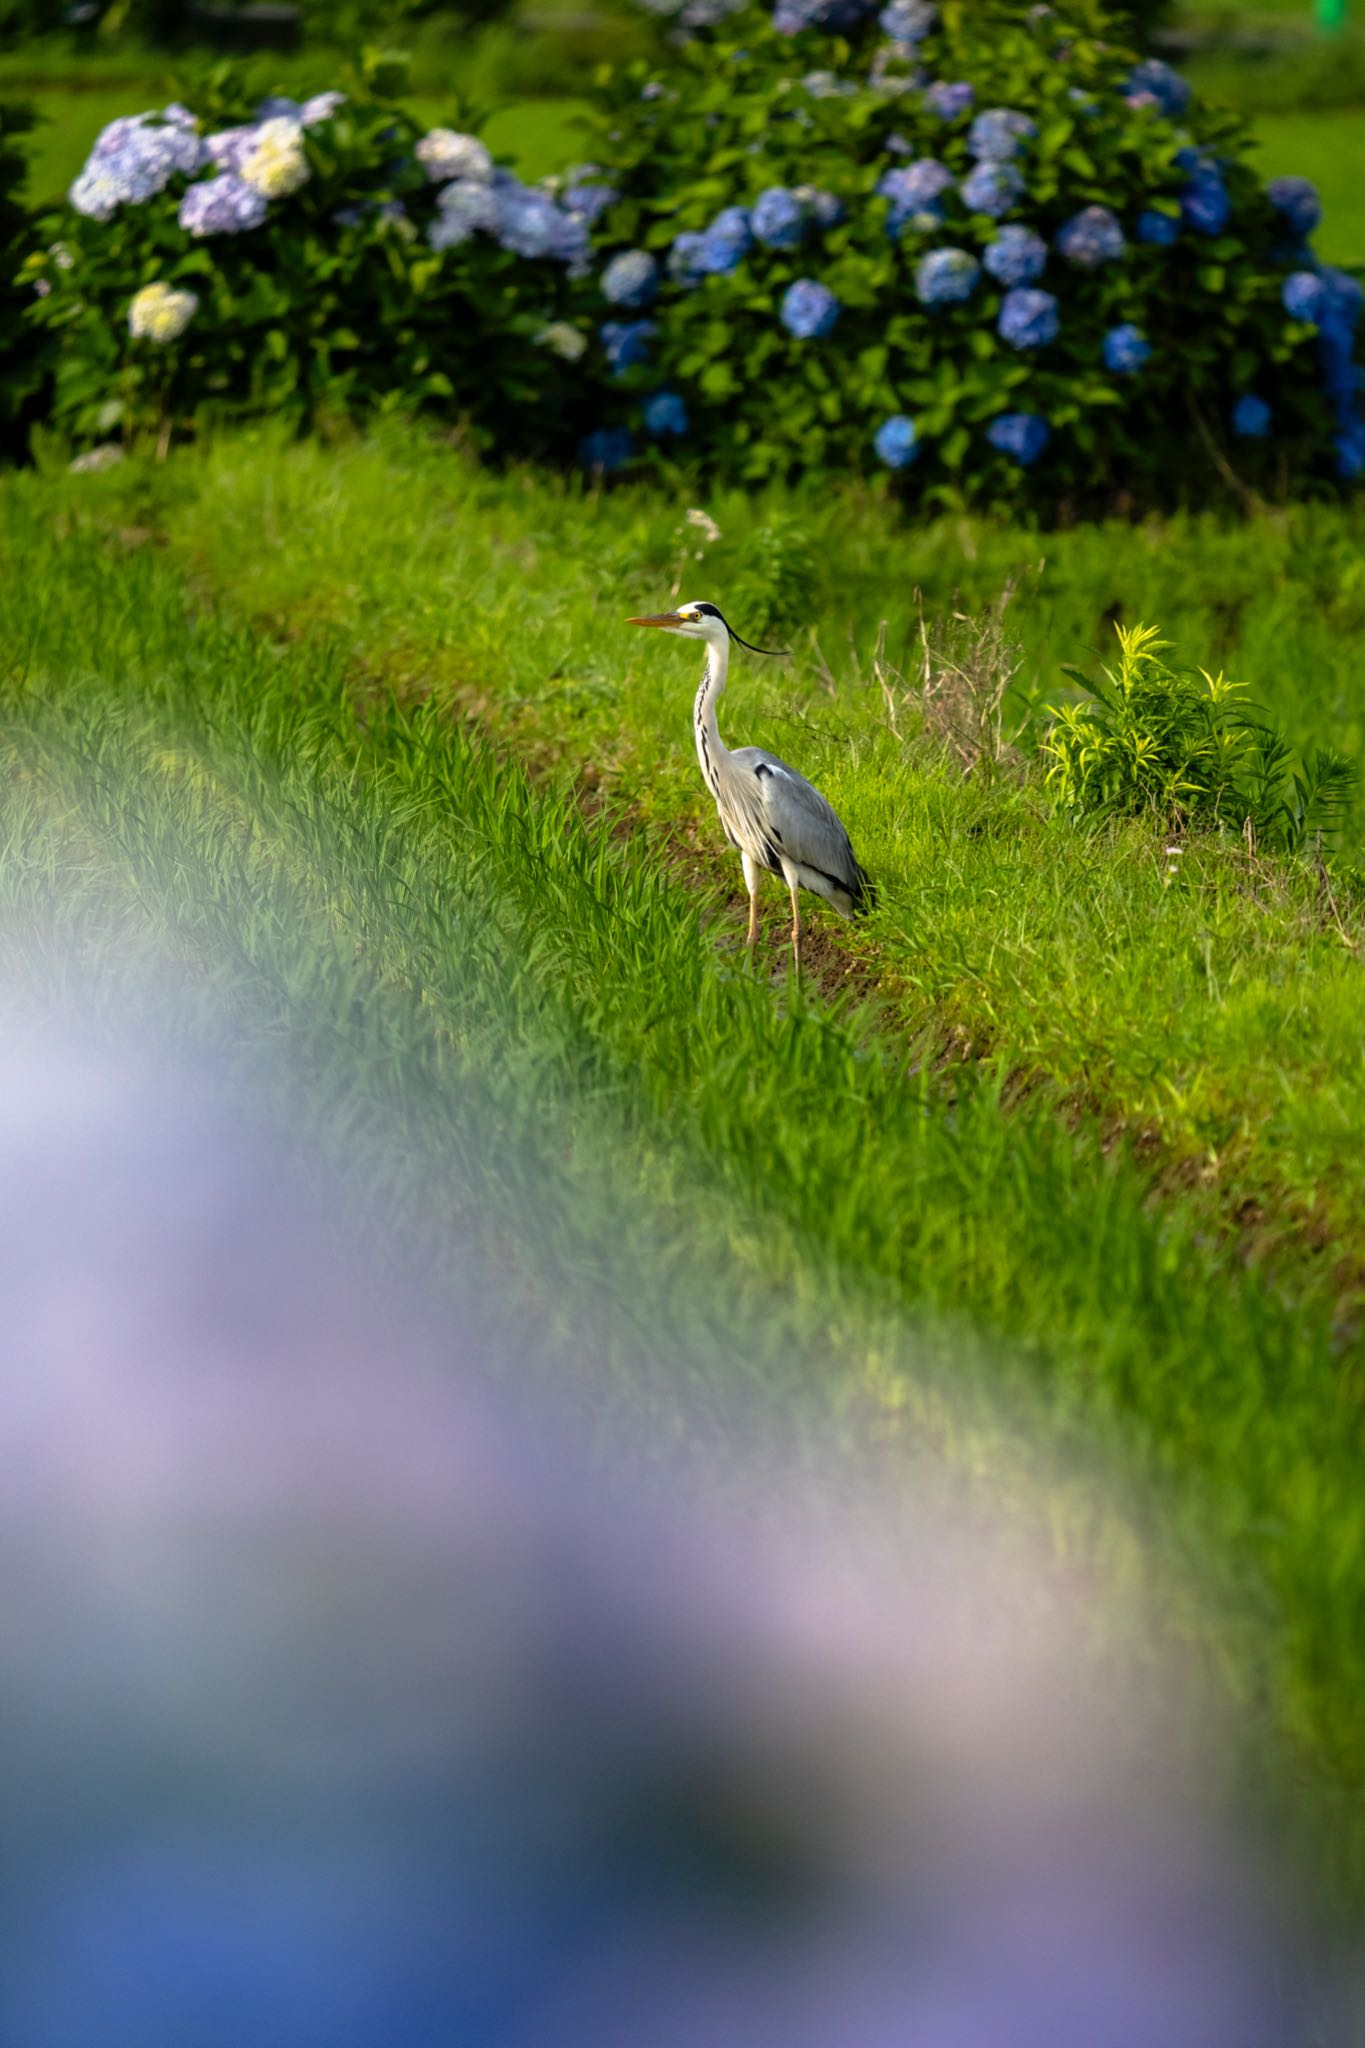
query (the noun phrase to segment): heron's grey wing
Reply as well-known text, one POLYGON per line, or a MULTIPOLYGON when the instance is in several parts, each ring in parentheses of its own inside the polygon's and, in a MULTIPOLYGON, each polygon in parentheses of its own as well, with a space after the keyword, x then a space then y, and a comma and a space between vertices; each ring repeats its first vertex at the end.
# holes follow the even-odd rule
POLYGON ((801 879, 821 894, 829 894, 824 882, 859 906, 868 890, 868 880, 855 855, 844 826, 824 796, 799 772, 761 748, 747 747, 731 753, 737 804, 756 830, 754 847, 769 867, 780 870, 784 859, 802 872, 801 879))

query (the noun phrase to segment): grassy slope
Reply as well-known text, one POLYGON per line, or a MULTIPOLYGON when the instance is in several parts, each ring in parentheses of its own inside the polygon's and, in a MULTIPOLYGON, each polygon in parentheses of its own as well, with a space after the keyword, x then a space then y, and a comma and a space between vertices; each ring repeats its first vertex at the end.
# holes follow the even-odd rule
MULTIPOLYGON (((297 1093, 401 1223, 420 1218, 433 1253, 457 1209, 514 1275, 530 1250, 558 1313, 572 1317, 590 1291, 612 1357, 653 1348, 660 1368, 812 1398, 829 1415, 871 1390, 1006 1496, 1045 1484, 1024 1448, 1032 1419, 1048 1451, 1109 1448, 1155 1485, 1143 1524, 1108 1483, 1054 1482, 1047 1510, 1074 1560, 1134 1572, 1338 1793, 1359 1783, 1364 1537, 1357 1411, 1333 1365, 1329 1303, 1283 1296, 1221 1246, 1200 1194, 1154 1211, 1141 1170, 1091 1128, 1068 1129, 1044 1094, 1010 1107, 989 1069, 963 1079, 950 1102, 862 1012, 776 1000, 716 945, 696 894, 649 859, 646 839, 583 826, 572 806, 530 800, 515 771, 481 759, 452 729, 440 696, 387 711, 348 634, 285 644, 192 605, 176 554, 138 544, 125 488, 14 480, 0 501, 0 643, 7 648, 0 901, 23 917, 25 971, 72 977, 57 932, 81 944, 100 1002, 148 955, 184 967, 222 1057, 238 1064, 285 1053, 297 1093), (370 706, 357 726, 346 693, 356 686, 370 706)), ((201 564, 206 519, 234 551, 239 598, 264 562, 230 515, 250 464, 241 454, 201 479, 176 469, 158 483, 188 493, 174 519, 201 564)), ((290 556, 297 507, 276 501, 264 535, 276 561, 317 573, 309 546, 290 556)), ((537 578, 503 537, 506 600, 533 614, 537 578)), ((456 621, 481 666, 488 643, 466 590, 456 621)), ((347 550, 335 494, 317 508, 347 550)), ((385 651, 379 619, 364 651, 385 651)))
MULTIPOLYGON (((988 595, 1039 543, 1020 532, 947 521, 909 534, 869 501, 712 505, 726 536, 703 567, 681 536, 676 501, 654 494, 604 499, 524 476, 503 484, 479 476, 447 451, 406 440, 339 453, 296 447, 271 460, 225 447, 197 475, 173 523, 173 542, 214 589, 290 628, 323 622, 343 631, 356 656, 400 687, 463 696, 507 739, 572 778, 585 777, 628 802, 646 824, 698 848, 698 866, 732 892, 738 884, 690 756, 691 655, 622 624, 631 609, 656 608, 679 583, 723 603, 750 636, 791 627, 791 664, 738 664, 721 725, 733 740, 762 740, 824 786, 883 886, 881 909, 850 941, 889 993, 910 1041, 952 1036, 996 1052, 1007 1071, 1044 1077, 1070 1096, 1158 1133, 1230 1209, 1260 1206, 1262 1243, 1306 1225, 1306 1283, 1351 1291, 1365 1249, 1365 988, 1355 948, 1319 900, 1316 879, 1249 865, 1241 845, 1191 845, 1178 884, 1168 887, 1160 829, 1079 834, 1048 820, 1034 793, 933 771, 909 738, 897 737, 869 665, 879 619, 890 618, 889 648, 913 655, 912 584, 942 609, 959 589, 988 595), (763 611, 774 576, 791 590, 791 617, 770 622, 763 611)), ((1221 531, 1211 520, 1050 536, 1051 560, 1019 626, 1032 687, 1060 683, 1059 661, 1086 657, 1111 609, 1162 624, 1195 658, 1249 670, 1258 692, 1295 728, 1358 743, 1361 697, 1354 683, 1365 583, 1359 573, 1360 516, 1303 510, 1258 528, 1221 531)), ((774 893, 770 957, 781 966, 781 907, 774 893)), ((1359 934, 1361 907, 1342 893, 1350 934, 1359 934)), ((896 716, 902 736, 914 731, 907 701, 896 716)))

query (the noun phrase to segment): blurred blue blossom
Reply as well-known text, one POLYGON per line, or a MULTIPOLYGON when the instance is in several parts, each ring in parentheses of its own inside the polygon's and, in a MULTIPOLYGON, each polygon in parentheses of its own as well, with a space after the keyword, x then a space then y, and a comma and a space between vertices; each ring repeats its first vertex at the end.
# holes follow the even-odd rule
POLYGON ((579 444, 579 459, 584 468, 609 473, 623 465, 630 457, 632 450, 631 437, 627 429, 618 427, 598 429, 587 435, 579 444))
POLYGON ((600 329, 600 337, 610 369, 618 375, 632 368, 649 362, 649 344, 657 332, 656 322, 647 319, 627 323, 605 322, 600 329))
POLYGON ((1137 238, 1141 243, 1154 246, 1171 246, 1178 240, 1181 232, 1180 218, 1150 208, 1140 214, 1137 225, 1137 238))
POLYGON ((977 159, 996 162, 1007 162, 1016 155, 1023 141, 1036 134, 1036 126, 1030 117, 1019 111, 1003 108, 992 108, 984 111, 975 118, 968 133, 967 144, 969 153, 977 159))
POLYGON ((647 399, 643 408, 644 425, 653 438, 685 435, 689 424, 685 404, 680 395, 670 391, 661 391, 647 399))
POLYGON ((987 271, 999 283, 1008 288, 1034 283, 1043 273, 1048 257, 1047 245, 1035 231, 1023 225, 1009 225, 1001 228, 986 249, 982 260, 987 271))
POLYGON ((609 302, 633 308, 647 306, 653 299, 658 289, 658 265, 655 258, 645 250, 633 249, 619 254, 610 261, 602 274, 601 285, 602 292, 609 302))
POLYGON ((942 120, 955 120, 972 108, 975 96, 973 85, 966 82, 935 81, 925 89, 922 102, 929 113, 942 120))
POLYGON ((751 210, 749 221, 753 237, 767 246, 782 249, 796 247, 803 238, 807 224, 805 210, 793 192, 783 187, 772 187, 762 193, 751 210))
POLYGON ((446 250, 461 246, 477 231, 496 235, 501 226, 502 206, 500 196, 490 185, 478 180, 460 179, 444 186, 438 196, 438 212, 428 228, 428 241, 435 250, 446 250))
POLYGON ((503 248, 526 259, 545 257, 555 252, 560 230, 560 212, 547 194, 522 187, 518 190, 501 195, 498 237, 503 248))
POLYGON ((980 266, 975 258, 963 249, 949 247, 932 251, 922 258, 916 269, 916 292, 922 303, 930 307, 963 302, 968 299, 976 287, 980 274, 980 266))
POLYGON ((836 195, 819 188, 808 186, 794 187, 794 196, 819 227, 826 228, 838 224, 845 216, 845 205, 836 195))
POLYGON ((1266 402, 1254 394, 1246 393, 1237 400, 1232 416, 1232 426, 1234 434, 1243 438, 1263 438, 1268 435, 1271 423, 1271 411, 1266 402))
POLYGON ((1319 195, 1312 182, 1302 177, 1286 176, 1270 180, 1265 190, 1270 202, 1283 216, 1292 233, 1299 239, 1307 239, 1321 221, 1322 210, 1319 195))
POLYGON ((876 0, 778 0, 772 16, 774 28, 781 34, 796 34, 807 28, 815 28, 833 33, 841 33, 859 26, 875 11, 876 0))
POLYGON ((568 182, 565 188, 562 201, 564 208, 591 226, 614 204, 619 196, 617 189, 601 181, 568 182))
POLYGON ((1058 302, 1053 294, 1034 288, 1016 288, 1007 292, 1002 300, 997 329, 1002 339, 1018 350, 1035 349, 1046 345, 1055 339, 1059 330, 1058 302))
POLYGON ((1226 224, 1231 208, 1220 167, 1216 161, 1194 147, 1185 147, 1176 154, 1176 165, 1187 173, 1187 182, 1181 194, 1182 218, 1199 232, 1211 235, 1219 234, 1226 224))
POLYGON ((1102 350, 1104 365, 1111 373, 1123 375, 1134 374, 1144 366, 1151 354, 1151 345, 1138 327, 1131 323, 1123 323, 1109 330, 1104 336, 1102 350))
POLYGON ((881 462, 893 470, 901 469, 912 463, 918 452, 919 444, 917 430, 912 420, 904 415, 892 415, 878 428, 874 437, 874 448, 881 462))
POLYGON ((909 221, 919 216, 925 223, 941 221, 940 197, 954 183, 952 174, 945 165, 932 158, 923 158, 907 166, 893 168, 882 175, 875 189, 877 194, 890 201, 886 225, 888 234, 897 235, 909 221))
POLYGON ((115 119, 101 131, 81 172, 67 194, 74 209, 90 218, 107 222, 121 205, 141 203, 163 191, 174 175, 191 175, 206 159, 194 120, 181 106, 173 105, 158 112, 115 119))
POLYGON ((683 231, 673 241, 667 259, 668 273, 675 281, 685 286, 695 285, 705 273, 701 258, 704 241, 703 235, 695 231, 683 231))
POLYGON ((1301 270, 1293 273, 1286 278, 1282 287, 1282 302, 1290 317, 1298 321, 1316 323, 1325 308, 1325 289, 1321 278, 1313 272, 1301 270))
POLYGON ((191 185, 182 198, 178 216, 180 227, 197 238, 212 234, 243 232, 260 226, 266 218, 268 203, 263 195, 234 173, 226 172, 217 177, 191 185))
POLYGON ((803 340, 819 338, 829 333, 837 320, 840 310, 839 301, 827 287, 813 280, 801 279, 792 284, 783 297, 780 314, 781 322, 796 339, 803 340))
POLYGON ((1339 430, 1337 445, 1339 474, 1347 480, 1360 473, 1359 453, 1365 446, 1365 429, 1361 416, 1362 369, 1355 359, 1356 334, 1365 300, 1361 285, 1346 272, 1328 266, 1321 273, 1322 300, 1319 316, 1318 350, 1324 388, 1335 409, 1339 430))
POLYGON ((1192 95, 1189 83, 1162 60, 1148 59, 1137 64, 1129 75, 1123 89, 1126 95, 1144 95, 1150 97, 1165 115, 1172 116, 1183 112, 1189 104, 1192 95))
POLYGON ((986 160, 979 163, 963 183, 961 189, 963 199, 969 210, 997 218, 1006 213, 1023 193, 1025 181, 1019 169, 1012 163, 986 160))
POLYGON ((937 8, 928 0, 890 0, 878 17, 879 24, 885 35, 900 44, 912 46, 925 38, 933 29, 937 16, 937 8))
POLYGON ((722 210, 704 232, 696 260, 701 272, 712 274, 726 274, 734 270, 753 246, 748 210, 735 206, 722 210))
POLYGON ((1078 267, 1091 269, 1122 257, 1125 247, 1121 226, 1115 214, 1104 206, 1092 205, 1083 209, 1062 226, 1056 237, 1056 247, 1065 259, 1078 267))
POLYGON ((1020 412, 998 415, 987 428, 987 439, 994 448, 1010 457, 1023 467, 1030 467, 1041 455, 1052 437, 1047 422, 1038 415, 1020 412))

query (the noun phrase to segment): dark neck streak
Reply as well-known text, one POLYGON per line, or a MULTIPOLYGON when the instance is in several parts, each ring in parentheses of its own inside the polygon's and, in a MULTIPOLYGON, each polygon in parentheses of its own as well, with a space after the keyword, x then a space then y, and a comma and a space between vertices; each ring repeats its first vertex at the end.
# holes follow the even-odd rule
POLYGON ((719 796, 720 781, 719 766, 727 751, 719 735, 716 717, 716 700, 724 687, 727 663, 724 649, 709 648, 706 666, 696 696, 694 708, 694 725, 699 763, 705 780, 714 795, 719 796))

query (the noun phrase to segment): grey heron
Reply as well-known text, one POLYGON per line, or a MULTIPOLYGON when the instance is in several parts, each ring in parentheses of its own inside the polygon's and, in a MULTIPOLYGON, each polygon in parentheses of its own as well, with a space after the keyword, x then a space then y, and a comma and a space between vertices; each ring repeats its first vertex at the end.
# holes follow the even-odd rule
POLYGON ((867 908, 876 900, 873 885, 854 854, 846 829, 827 800, 799 773, 761 747, 726 748, 718 733, 716 704, 727 680, 730 641, 758 654, 780 653, 755 647, 735 634, 715 604, 684 602, 675 611, 630 619, 632 625, 659 628, 707 643, 706 665, 695 699, 694 728, 701 775, 714 796, 724 833, 741 855, 750 908, 747 944, 751 951, 758 935, 758 883, 765 870, 781 876, 789 890, 792 908, 792 943, 796 971, 800 972, 802 929, 798 890, 804 887, 821 896, 846 918, 867 908))

